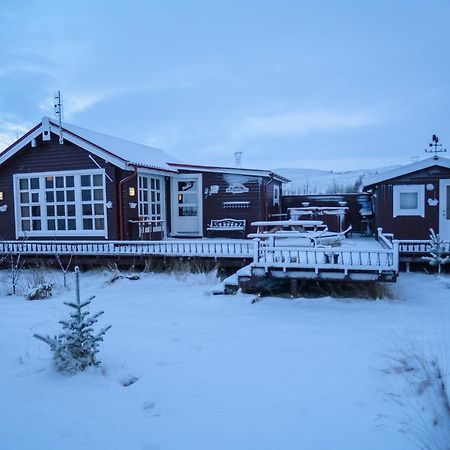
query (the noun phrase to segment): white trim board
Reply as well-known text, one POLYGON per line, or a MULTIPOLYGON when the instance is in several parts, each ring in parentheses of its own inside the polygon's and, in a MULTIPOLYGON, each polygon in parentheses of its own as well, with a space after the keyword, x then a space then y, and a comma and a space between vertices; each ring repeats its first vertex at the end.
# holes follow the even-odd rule
POLYGON ((42 133, 42 123, 35 131, 31 133, 25 138, 16 142, 16 143, 6 149, 0 156, 0 165, 2 164, 17 153, 19 151, 42 133))

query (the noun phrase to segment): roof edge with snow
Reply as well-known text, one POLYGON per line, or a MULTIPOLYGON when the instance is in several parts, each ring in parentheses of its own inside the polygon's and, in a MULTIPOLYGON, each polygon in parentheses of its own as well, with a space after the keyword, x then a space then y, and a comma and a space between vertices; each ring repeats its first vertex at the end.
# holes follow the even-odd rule
POLYGON ((284 183, 290 182, 291 180, 276 173, 268 170, 258 169, 216 166, 214 166, 181 163, 169 163, 170 166, 179 169, 183 170, 187 170, 209 172, 216 172, 233 174, 237 174, 259 176, 268 177, 284 183))
POLYGON ((445 167, 450 169, 450 159, 435 156, 400 167, 392 170, 367 177, 364 181, 364 187, 370 186, 392 179, 399 177, 403 175, 421 170, 434 166, 438 166, 445 167))
MULTIPOLYGON (((173 173, 178 171, 172 167, 167 163, 176 159, 159 149, 106 135, 90 130, 62 123, 62 135, 64 139, 90 152, 95 155, 104 159, 114 165, 125 170, 130 170, 134 167, 150 168, 155 170, 173 173), (149 159, 145 161, 135 157, 136 153, 143 153, 146 157, 150 155, 149 159), (129 155, 125 151, 132 150, 129 155), (154 155, 154 161, 151 160, 154 155)), ((59 124, 51 118, 44 117, 41 122, 34 127, 24 135, 0 153, 0 165, 9 159, 24 147, 44 132, 44 128, 48 125, 52 133, 59 136, 60 130, 59 124)))

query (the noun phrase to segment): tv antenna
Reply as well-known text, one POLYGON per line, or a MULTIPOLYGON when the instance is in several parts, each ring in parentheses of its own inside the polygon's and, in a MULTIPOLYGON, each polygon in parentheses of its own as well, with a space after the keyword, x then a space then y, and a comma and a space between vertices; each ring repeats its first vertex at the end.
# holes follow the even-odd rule
POLYGON ((427 146, 430 148, 426 149, 425 148, 425 152, 430 153, 434 153, 434 159, 438 159, 437 153, 444 152, 448 151, 446 149, 442 148, 442 144, 439 144, 439 139, 437 135, 433 134, 432 138, 432 142, 427 146))
POLYGON ((239 168, 241 167, 242 156, 243 152, 241 151, 236 151, 238 152, 234 152, 235 164, 236 167, 239 168))
POLYGON ((59 143, 62 144, 64 143, 63 139, 62 124, 63 106, 62 95, 60 90, 58 90, 54 95, 54 110, 55 114, 58 119, 59 127, 59 143))

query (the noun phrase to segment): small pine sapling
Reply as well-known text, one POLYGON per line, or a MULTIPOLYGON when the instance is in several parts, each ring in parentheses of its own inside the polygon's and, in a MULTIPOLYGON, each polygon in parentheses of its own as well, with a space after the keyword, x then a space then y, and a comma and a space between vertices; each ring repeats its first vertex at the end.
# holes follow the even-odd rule
POLYGON ((435 233, 433 229, 430 229, 430 238, 429 240, 430 248, 429 252, 431 256, 422 257, 423 259, 429 263, 432 267, 438 267, 438 273, 441 273, 441 266, 449 262, 450 262, 450 257, 448 256, 444 257, 445 249, 445 245, 444 241, 440 237, 440 235, 435 233))
POLYGON ((35 334, 34 337, 47 343, 53 353, 53 358, 56 366, 59 371, 67 373, 73 373, 84 370, 89 366, 98 366, 101 362, 95 357, 99 351, 98 347, 105 334, 111 327, 110 325, 102 329, 96 334, 94 334, 93 326, 103 311, 90 315, 92 314, 84 309, 91 303, 94 296, 82 303, 80 299, 79 272, 79 268, 75 266, 76 294, 76 298, 75 302, 65 302, 66 305, 73 309, 68 321, 59 321, 64 331, 60 335, 53 337, 35 334))

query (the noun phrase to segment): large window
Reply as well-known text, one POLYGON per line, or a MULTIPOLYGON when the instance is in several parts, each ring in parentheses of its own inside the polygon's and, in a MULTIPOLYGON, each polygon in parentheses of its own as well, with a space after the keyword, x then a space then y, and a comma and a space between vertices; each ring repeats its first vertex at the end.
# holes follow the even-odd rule
POLYGON ((16 197, 16 231, 18 236, 91 235, 107 236, 105 200, 105 181, 103 171, 97 170, 87 171, 59 172, 28 174, 18 174, 14 176, 16 197))
POLYGON ((424 191, 424 185, 393 185, 393 217, 402 216, 419 216, 424 217, 425 210, 424 191))
POLYGON ((139 216, 147 219, 156 220, 163 220, 163 179, 155 177, 143 175, 139 175, 138 180, 138 190, 139 212, 139 216))

